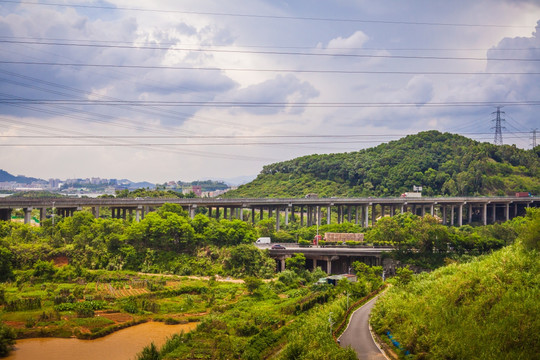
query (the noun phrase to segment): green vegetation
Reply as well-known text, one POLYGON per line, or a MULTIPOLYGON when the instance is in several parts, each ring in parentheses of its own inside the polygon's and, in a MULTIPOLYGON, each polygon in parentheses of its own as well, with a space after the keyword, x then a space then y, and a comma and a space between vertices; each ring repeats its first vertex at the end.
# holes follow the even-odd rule
POLYGON ((195 331, 173 336, 159 351, 150 345, 139 355, 139 359, 182 359, 187 358, 200 359, 270 359, 356 359, 355 353, 350 349, 343 349, 335 342, 332 334, 342 321, 347 311, 347 299, 345 293, 349 293, 351 303, 364 296, 380 283, 362 279, 357 283, 341 282, 335 287, 328 285, 320 285, 313 283, 325 274, 318 268, 315 272, 286 270, 279 275, 279 279, 266 283, 254 278, 246 278, 245 287, 247 291, 240 297, 235 291, 229 295, 237 300, 225 306, 217 305, 202 320, 195 331))
POLYGON ((322 155, 311 155, 265 166, 257 178, 252 182, 227 193, 226 197, 302 197, 310 193, 317 193, 320 197, 343 196, 397 196, 412 189, 413 185, 422 185, 424 194, 428 196, 444 196, 509 195, 522 191, 540 194, 540 161, 537 152, 533 150, 523 150, 513 146, 498 146, 487 143, 480 143, 462 136, 434 131, 427 131, 372 148, 350 153, 322 155))
POLYGON ((515 244, 488 255, 474 259, 467 263, 449 265, 431 273, 418 275, 407 281, 402 281, 390 290, 377 304, 373 311, 372 324, 374 330, 384 339, 389 331, 395 340, 399 342, 404 350, 412 353, 406 358, 429 359, 451 358, 458 359, 533 359, 540 353, 540 319, 538 315, 540 311, 540 260, 538 249, 530 245, 531 233, 537 242, 540 235, 540 211, 534 209, 529 211, 522 225, 515 224, 521 235, 515 244))

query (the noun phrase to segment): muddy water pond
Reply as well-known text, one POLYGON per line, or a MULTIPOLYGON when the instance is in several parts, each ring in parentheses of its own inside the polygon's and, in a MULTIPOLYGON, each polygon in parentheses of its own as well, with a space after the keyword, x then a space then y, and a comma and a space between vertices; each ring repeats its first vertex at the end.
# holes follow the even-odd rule
POLYGON ((106 360, 110 359, 119 360, 131 360, 136 359, 136 355, 152 342, 159 348, 165 343, 168 337, 181 331, 188 332, 196 327, 198 323, 191 323, 175 325, 169 325, 159 322, 148 322, 120 330, 104 337, 92 340, 67 339, 59 338, 43 338, 23 339, 16 342, 15 348, 5 360, 33 360, 37 359, 44 360, 106 360))

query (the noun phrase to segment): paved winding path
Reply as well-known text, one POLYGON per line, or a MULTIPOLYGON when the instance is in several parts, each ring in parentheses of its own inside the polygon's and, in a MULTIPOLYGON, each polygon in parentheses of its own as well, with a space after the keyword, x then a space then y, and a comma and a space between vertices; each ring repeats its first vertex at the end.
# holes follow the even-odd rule
POLYGON ((377 296, 371 300, 354 312, 351 317, 348 327, 340 337, 340 345, 343 347, 351 346, 355 351, 359 359, 364 360, 387 360, 375 343, 371 335, 369 328, 369 315, 378 297, 377 296))

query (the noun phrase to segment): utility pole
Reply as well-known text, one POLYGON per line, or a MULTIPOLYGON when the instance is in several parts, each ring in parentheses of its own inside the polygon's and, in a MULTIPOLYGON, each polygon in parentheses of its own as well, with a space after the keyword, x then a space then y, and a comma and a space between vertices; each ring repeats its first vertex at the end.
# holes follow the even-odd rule
POLYGON ((505 119, 501 119, 501 113, 503 114, 505 113, 500 110, 502 108, 498 105, 497 110, 497 111, 492 113, 492 114, 496 114, 496 118, 491 121, 495 121, 495 127, 492 127, 492 129, 495 129, 494 144, 497 145, 503 145, 502 133, 502 129, 506 129, 505 128, 501 126, 501 122, 506 120, 505 119))
POLYGON ((537 128, 536 128, 532 130, 532 143, 531 141, 532 148, 535 148, 537 145, 536 136, 537 128))

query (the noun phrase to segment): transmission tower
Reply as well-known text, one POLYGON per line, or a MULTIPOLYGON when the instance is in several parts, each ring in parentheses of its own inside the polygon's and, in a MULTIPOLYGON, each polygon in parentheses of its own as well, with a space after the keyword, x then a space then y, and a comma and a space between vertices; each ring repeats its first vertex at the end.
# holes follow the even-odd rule
POLYGON ((505 128, 501 126, 501 122, 506 120, 501 118, 501 113, 506 114, 500 110, 502 108, 498 105, 497 110, 497 111, 492 113, 492 114, 496 114, 496 118, 491 121, 495 121, 495 126, 490 129, 495 129, 494 144, 497 145, 503 145, 502 133, 502 129, 506 129, 505 128))
POLYGON ((531 144, 533 149, 537 146, 536 134, 538 129, 536 128, 532 130, 532 140, 531 144))

